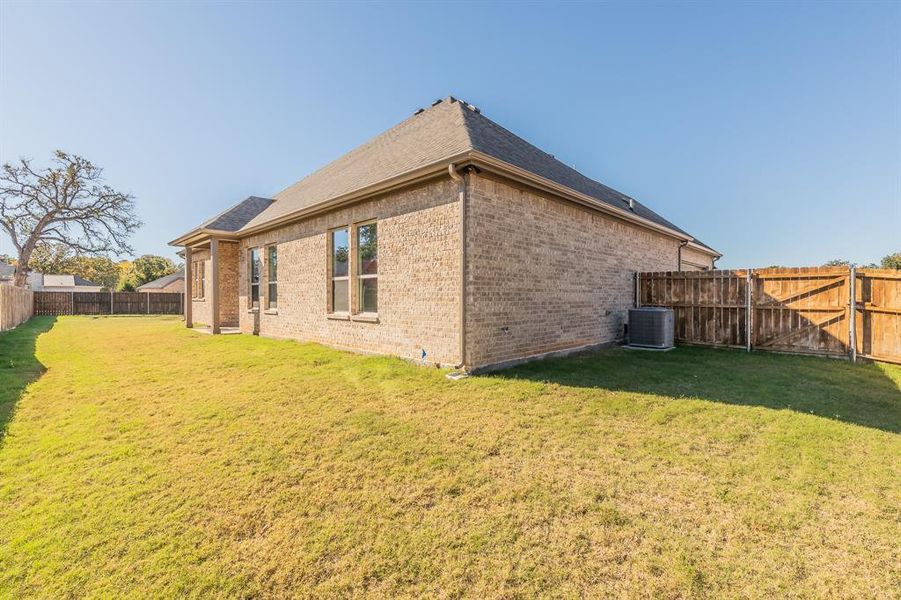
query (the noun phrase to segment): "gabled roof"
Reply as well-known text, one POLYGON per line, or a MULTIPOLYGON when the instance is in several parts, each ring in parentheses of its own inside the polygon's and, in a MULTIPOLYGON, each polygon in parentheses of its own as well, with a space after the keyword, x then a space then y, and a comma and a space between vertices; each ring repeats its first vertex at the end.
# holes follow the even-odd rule
POLYGON ((67 274, 45 274, 43 277, 43 287, 74 287, 78 286, 97 287, 102 287, 100 284, 94 283, 78 276, 67 274))
MULTIPOLYGON (((428 167, 480 155, 517 168, 590 199, 598 206, 609 206, 624 217, 659 227, 692 240, 692 236, 646 206, 622 193, 587 177, 484 116, 477 108, 451 96, 423 110, 276 194, 273 200, 251 197, 200 227, 217 230, 226 220, 230 231, 239 234, 291 218, 294 214, 342 198, 428 167)), ((695 244, 714 252, 709 247, 694 239, 695 244)))
POLYGON ((170 242, 171 245, 182 245, 183 241, 200 233, 207 233, 214 231, 234 233, 238 231, 271 204, 275 200, 254 196, 249 196, 226 210, 207 220, 170 242))
POLYGON ((176 272, 146 283, 136 288, 137 290, 148 289, 161 289, 176 281, 184 278, 184 270, 182 269, 176 272))
POLYGON ((270 205, 274 202, 274 200, 255 196, 249 196, 249 197, 212 218, 200 225, 201 228, 233 232, 238 231, 270 205))
POLYGON ((245 228, 253 227, 296 211, 415 169, 438 162, 473 149, 461 102, 441 101, 430 108, 405 120, 275 195, 275 202, 249 222, 245 228))

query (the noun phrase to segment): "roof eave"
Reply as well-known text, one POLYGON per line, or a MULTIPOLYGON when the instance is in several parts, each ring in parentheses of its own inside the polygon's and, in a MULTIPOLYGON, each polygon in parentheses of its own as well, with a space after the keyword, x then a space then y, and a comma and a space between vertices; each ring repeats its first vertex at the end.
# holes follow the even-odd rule
POLYGON ((238 240, 236 232, 206 228, 196 228, 188 232, 169 242, 168 245, 177 247, 192 246, 203 243, 214 237, 225 240, 238 240))
POLYGON ((599 201, 594 198, 519 167, 478 151, 472 151, 473 163, 480 168, 500 174, 562 197, 566 199, 627 221, 665 234, 682 241, 692 242, 694 238, 687 234, 664 226, 637 215, 625 209, 620 209, 599 201))
POLYGON ((659 224, 631 212, 599 201, 585 194, 479 151, 470 150, 445 157, 439 160, 384 179, 375 183, 291 212, 268 221, 233 232, 229 232, 200 228, 195 229, 168 243, 173 246, 195 245, 205 242, 211 237, 234 240, 265 231, 360 200, 433 178, 438 175, 444 175, 449 164, 467 165, 472 164, 488 171, 494 172, 601 212, 688 243, 694 249, 718 257, 723 256, 716 251, 696 243, 690 235, 659 224))
POLYGON ((268 221, 253 226, 240 229, 236 233, 240 238, 267 230, 301 219, 379 194, 385 193, 403 187, 431 179, 438 175, 444 175, 447 171, 447 165, 467 160, 472 154, 468 151, 446 157, 439 160, 384 179, 372 184, 306 207, 285 214, 268 221))
POLYGON ((693 240, 688 243, 688 247, 703 253, 707 254, 716 258, 721 258, 722 254, 715 250, 709 247, 699 244, 693 240))

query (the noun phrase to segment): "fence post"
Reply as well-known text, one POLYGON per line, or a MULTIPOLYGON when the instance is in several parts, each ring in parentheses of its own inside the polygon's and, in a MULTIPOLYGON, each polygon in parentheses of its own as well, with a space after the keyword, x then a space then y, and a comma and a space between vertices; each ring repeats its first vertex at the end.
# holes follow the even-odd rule
POLYGON ((146 314, 150 315, 150 294, 149 292, 145 292, 146 308, 146 314))
POLYGON ((74 314, 74 292, 70 292, 70 309, 69 314, 72 315, 74 314))
POLYGON ((745 321, 746 335, 746 351, 751 353, 752 347, 752 330, 753 292, 753 282, 752 269, 748 269, 746 276, 746 317, 745 321))
POLYGON ((109 314, 112 315, 114 314, 114 304, 113 291, 110 291, 110 297, 109 295, 110 301, 110 310, 109 314))
POLYGON ((852 265, 850 268, 849 293, 849 335, 850 357, 851 362, 856 362, 856 357, 857 353, 856 348, 856 267, 852 265))

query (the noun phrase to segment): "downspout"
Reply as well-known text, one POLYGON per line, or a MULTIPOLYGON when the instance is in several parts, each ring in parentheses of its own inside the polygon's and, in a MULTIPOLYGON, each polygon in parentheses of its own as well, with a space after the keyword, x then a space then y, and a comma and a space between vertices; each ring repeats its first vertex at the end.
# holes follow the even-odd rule
POLYGON ((687 240, 680 242, 678 248, 677 257, 677 271, 682 271, 682 249, 690 242, 687 240))
POLYGON ((465 368, 465 328, 466 306, 466 241, 467 237, 466 224, 466 179, 458 173, 455 166, 452 162, 448 167, 448 172, 452 180, 458 184, 458 192, 460 224, 459 275, 460 294, 458 311, 459 327, 459 349, 460 363, 456 368, 465 368))

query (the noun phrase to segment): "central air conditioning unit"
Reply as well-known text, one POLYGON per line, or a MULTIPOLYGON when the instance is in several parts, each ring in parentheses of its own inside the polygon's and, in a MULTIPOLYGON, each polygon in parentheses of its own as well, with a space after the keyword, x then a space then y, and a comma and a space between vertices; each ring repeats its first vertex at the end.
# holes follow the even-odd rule
POLYGON ((643 307, 629 310, 629 338, 630 346, 659 349, 668 349, 674 346, 674 315, 672 309, 660 307, 643 307))

